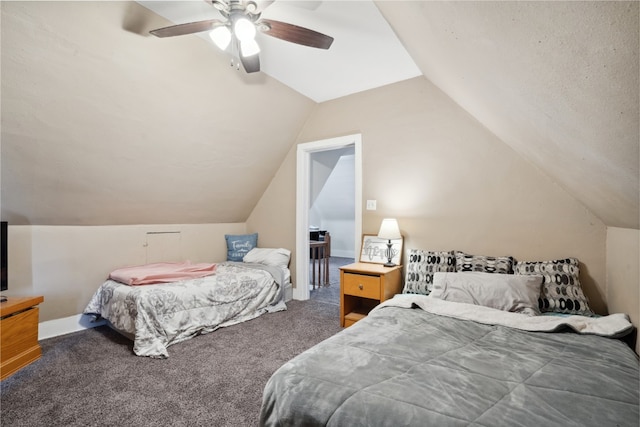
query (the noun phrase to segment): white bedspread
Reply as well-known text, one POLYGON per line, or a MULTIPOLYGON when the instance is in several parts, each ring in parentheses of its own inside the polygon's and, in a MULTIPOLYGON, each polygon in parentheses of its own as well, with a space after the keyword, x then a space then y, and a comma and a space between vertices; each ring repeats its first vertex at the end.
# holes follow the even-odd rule
POLYGON ((505 326, 527 331, 538 332, 553 332, 567 327, 581 334, 589 334, 610 337, 623 336, 634 328, 626 314, 619 313, 598 317, 589 317, 576 315, 550 316, 528 316, 523 314, 504 311, 478 305, 445 301, 427 296, 414 294, 398 294, 394 298, 385 301, 373 310, 378 310, 390 306, 409 308, 414 305, 430 313, 465 320, 470 320, 484 324, 505 326))

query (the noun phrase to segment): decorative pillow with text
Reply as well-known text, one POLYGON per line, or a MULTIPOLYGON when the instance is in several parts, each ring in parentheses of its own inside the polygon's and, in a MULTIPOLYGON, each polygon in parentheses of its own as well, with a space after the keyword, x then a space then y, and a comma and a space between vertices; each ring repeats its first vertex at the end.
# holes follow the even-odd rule
POLYGON ((258 233, 252 233, 254 234, 240 235, 225 235, 225 238, 227 246, 227 261, 233 261, 242 262, 244 257, 248 252, 257 247, 258 233))

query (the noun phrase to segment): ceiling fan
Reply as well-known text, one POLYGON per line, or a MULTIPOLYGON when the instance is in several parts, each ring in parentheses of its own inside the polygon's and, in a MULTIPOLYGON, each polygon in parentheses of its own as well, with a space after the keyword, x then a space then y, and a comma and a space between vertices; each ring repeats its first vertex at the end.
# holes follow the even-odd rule
POLYGON ((257 2, 249 0, 205 0, 219 10, 225 20, 214 19, 170 26, 153 30, 149 32, 158 37, 168 37, 184 35, 208 31, 211 38, 220 49, 232 52, 232 65, 239 69, 240 62, 247 73, 252 73, 260 70, 259 53, 260 49, 255 39, 257 31, 273 37, 301 45, 322 49, 329 49, 334 39, 331 37, 313 30, 284 22, 268 19, 260 19, 261 15, 265 8, 276 0, 261 1, 259 6, 257 2))

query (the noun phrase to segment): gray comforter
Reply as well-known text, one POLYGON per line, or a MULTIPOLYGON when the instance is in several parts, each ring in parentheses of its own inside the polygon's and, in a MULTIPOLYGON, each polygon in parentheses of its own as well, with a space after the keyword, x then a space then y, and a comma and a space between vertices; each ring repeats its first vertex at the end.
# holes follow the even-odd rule
POLYGON ((198 335, 208 333, 220 328, 252 319, 262 314, 286 309, 283 290, 285 277, 283 270, 276 267, 259 264, 225 262, 217 265, 215 273, 207 277, 153 285, 129 286, 110 279, 102 284, 90 300, 83 313, 107 320, 115 329, 134 340, 134 353, 139 356, 162 358, 168 357, 167 347, 198 335))
MULTIPOLYGON (((265 386, 260 424, 270 426, 600 426, 639 426, 639 361, 634 352, 620 340, 590 334, 582 335, 561 326, 550 328, 556 332, 530 332, 481 320, 472 321, 428 312, 413 304, 390 304, 371 313, 368 317, 298 356, 277 370, 265 386)), ((629 332, 624 327, 611 335, 629 332)))

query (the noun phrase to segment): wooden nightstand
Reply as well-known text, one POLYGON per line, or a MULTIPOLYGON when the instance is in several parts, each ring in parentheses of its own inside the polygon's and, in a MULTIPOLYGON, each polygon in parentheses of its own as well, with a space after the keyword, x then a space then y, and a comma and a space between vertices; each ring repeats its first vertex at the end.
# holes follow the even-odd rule
POLYGON ((371 309, 381 302, 391 298, 402 291, 401 270, 403 266, 385 267, 381 264, 367 263, 355 263, 340 267, 341 290, 340 297, 340 323, 342 327, 350 326, 367 315, 371 309))
POLYGON ((38 342, 38 334, 39 312, 37 305, 43 302, 44 298, 40 296, 33 297, 8 297, 7 301, 0 303, 0 381, 4 379, 41 357, 41 348, 38 342))

